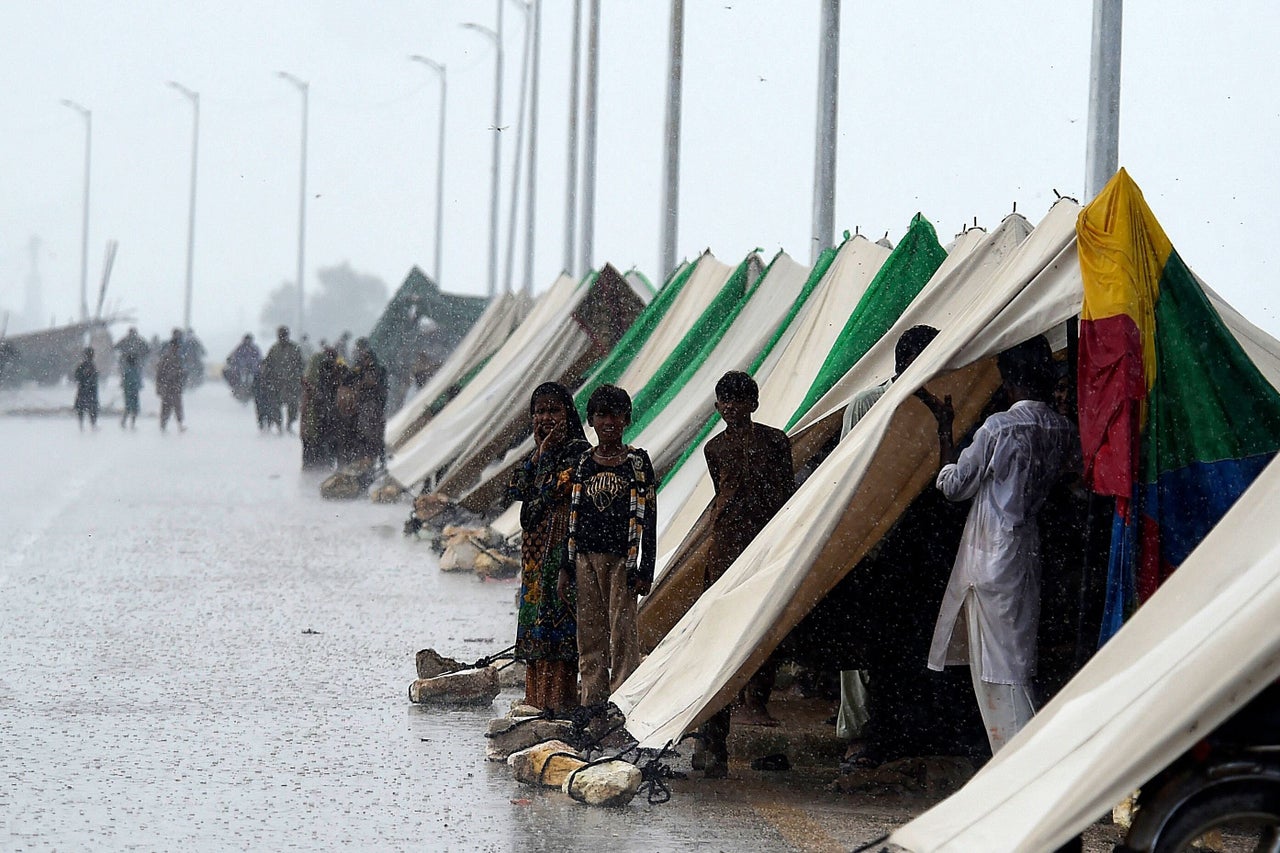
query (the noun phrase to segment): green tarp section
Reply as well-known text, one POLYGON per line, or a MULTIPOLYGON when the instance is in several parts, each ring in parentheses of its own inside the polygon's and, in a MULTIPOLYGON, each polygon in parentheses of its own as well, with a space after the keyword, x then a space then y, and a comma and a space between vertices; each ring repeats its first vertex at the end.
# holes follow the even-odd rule
POLYGON ((934 227, 918 212, 913 219, 906 234, 881 267, 846 323, 804 399, 785 427, 789 431, 800 419, 893 325, 945 260, 946 252, 939 242, 934 227))
POLYGON ((1157 336, 1157 368, 1155 385, 1148 391, 1149 415, 1139 475, 1143 484, 1154 484, 1166 473, 1194 466, 1275 454, 1280 443, 1280 397, 1245 353, 1207 299, 1193 274, 1174 250, 1165 265, 1155 309, 1157 336))
POLYGON ((410 271, 368 336, 370 346, 384 364, 410 363, 420 347, 428 341, 419 330, 420 317, 430 317, 438 327, 437 335, 446 355, 462 338, 480 316, 487 304, 485 297, 445 293, 416 266, 410 271))
POLYGON ((753 252, 737 266, 717 295, 643 388, 634 395, 632 421, 623 439, 630 443, 660 413, 716 348, 768 273, 768 267, 753 281, 749 281, 752 264, 756 257, 753 252))
POLYGON ((666 313, 697 267, 697 262, 686 264, 676 271, 597 368, 575 396, 575 404, 585 420, 585 407, 590 394, 601 385, 611 384, 617 380, 663 319, 666 313))
MULTIPOLYGON (((752 362, 747 372, 754 376, 789 328, 825 275, 837 256, 840 247, 825 249, 815 262, 809 277, 787 314, 765 346, 752 362)), ((664 483, 680 469, 694 452, 700 447, 721 419, 719 413, 714 413, 690 445, 684 451, 664 479, 664 483)))

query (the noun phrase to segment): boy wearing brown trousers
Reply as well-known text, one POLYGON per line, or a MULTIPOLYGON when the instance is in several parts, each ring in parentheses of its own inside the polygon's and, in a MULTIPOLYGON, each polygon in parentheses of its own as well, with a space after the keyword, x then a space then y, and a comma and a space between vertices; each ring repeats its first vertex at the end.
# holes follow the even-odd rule
POLYGON ((558 586, 561 597, 568 600, 570 587, 576 583, 580 689, 582 706, 603 704, 638 666, 637 596, 648 594, 653 580, 656 546, 656 485, 653 466, 645 450, 624 445, 623 434, 631 419, 631 399, 623 389, 605 384, 594 391, 586 404, 588 421, 599 439, 594 450, 583 455, 574 469, 569 526, 569 562, 561 571, 558 586))

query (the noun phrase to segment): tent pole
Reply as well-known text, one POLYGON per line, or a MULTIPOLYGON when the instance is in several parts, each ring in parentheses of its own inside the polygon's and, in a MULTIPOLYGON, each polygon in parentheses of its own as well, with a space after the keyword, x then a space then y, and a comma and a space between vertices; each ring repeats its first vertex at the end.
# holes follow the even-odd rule
MULTIPOLYGON (((1088 593, 1092 583, 1093 569, 1091 563, 1095 500, 1095 494, 1090 489, 1087 493, 1082 545, 1077 604, 1074 663, 1077 670, 1083 667, 1096 647, 1096 636, 1091 644, 1086 638, 1086 614, 1089 602, 1088 593)), ((1075 419, 1078 425, 1078 374, 1079 352, 1079 317, 1074 317, 1067 321, 1068 401, 1068 410, 1076 414, 1075 419)))

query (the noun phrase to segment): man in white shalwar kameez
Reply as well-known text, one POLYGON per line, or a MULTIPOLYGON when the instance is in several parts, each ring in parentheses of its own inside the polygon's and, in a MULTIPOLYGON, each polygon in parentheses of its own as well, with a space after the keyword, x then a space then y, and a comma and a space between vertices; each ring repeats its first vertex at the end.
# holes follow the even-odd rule
POLYGON ((967 662, 993 755, 1032 718, 1037 708, 1031 682, 1036 666, 1040 595, 1040 544, 1036 515, 1064 471, 1078 465, 1079 443, 1074 425, 1050 406, 1055 374, 1048 342, 1042 335, 1001 354, 997 361, 1012 407, 989 417, 975 433, 972 444, 957 455, 952 434, 953 411, 949 397, 942 402, 922 391, 921 395, 938 419, 942 464, 935 485, 952 502, 973 499, 953 569, 941 606, 927 664, 932 670, 967 662))

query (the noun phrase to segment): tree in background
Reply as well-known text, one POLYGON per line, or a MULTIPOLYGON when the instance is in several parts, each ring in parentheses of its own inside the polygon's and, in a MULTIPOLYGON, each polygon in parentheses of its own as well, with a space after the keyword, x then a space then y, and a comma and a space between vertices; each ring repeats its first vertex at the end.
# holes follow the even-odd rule
MULTIPOLYGON (((306 307, 306 331, 314 343, 323 338, 333 341, 342 331, 350 331, 354 337, 367 335, 383 312, 389 299, 389 288, 379 277, 358 272, 345 261, 340 265, 318 269, 319 288, 308 295, 306 307)), ((294 282, 284 282, 269 294, 260 316, 264 334, 271 335, 278 325, 293 326, 297 291, 294 282)))

